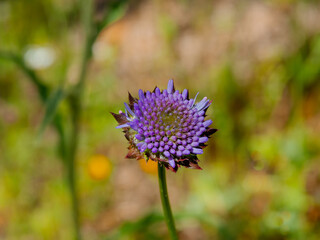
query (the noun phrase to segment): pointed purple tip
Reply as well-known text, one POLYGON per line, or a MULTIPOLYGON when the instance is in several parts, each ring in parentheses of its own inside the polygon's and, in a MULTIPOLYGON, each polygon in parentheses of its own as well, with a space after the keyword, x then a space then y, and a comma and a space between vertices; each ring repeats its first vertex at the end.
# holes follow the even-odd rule
POLYGON ((199 138, 199 143, 204 143, 208 141, 208 137, 203 137, 199 138))
POLYGON ((161 93, 160 89, 158 87, 155 89, 155 93, 157 97, 159 97, 161 93))
POLYGON ((188 95, 188 90, 186 89, 184 89, 182 95, 183 99, 187 99, 188 95))
POLYGON ((204 122, 203 125, 205 128, 212 124, 213 123, 212 120, 208 120, 204 122))
POLYGON ((203 150, 198 148, 193 148, 192 151, 194 154, 203 154, 203 150))
POLYGON ((123 124, 121 125, 120 125, 116 127, 117 129, 127 127, 131 127, 127 124, 123 124))
POLYGON ((165 157, 169 158, 170 157, 170 153, 168 151, 164 151, 164 153, 163 153, 165 157))
POLYGON ((167 89, 168 93, 172 93, 173 91, 174 84, 172 79, 170 79, 168 83, 167 89))
POLYGON ((193 100, 192 98, 189 104, 190 104, 190 107, 194 107, 193 106, 196 101, 197 97, 199 93, 200 92, 198 92, 193 100))
POLYGON ((127 103, 124 103, 126 109, 130 114, 131 116, 135 116, 134 112, 131 110, 127 103))
POLYGON ((174 160, 172 159, 168 161, 171 167, 174 168, 175 168, 176 165, 174 160))
POLYGON ((147 149, 147 144, 145 143, 140 147, 140 151, 143 152, 147 149))
POLYGON ((139 94, 139 98, 142 100, 143 100, 145 96, 144 97, 144 93, 143 90, 139 89, 139 93, 137 94, 139 94))

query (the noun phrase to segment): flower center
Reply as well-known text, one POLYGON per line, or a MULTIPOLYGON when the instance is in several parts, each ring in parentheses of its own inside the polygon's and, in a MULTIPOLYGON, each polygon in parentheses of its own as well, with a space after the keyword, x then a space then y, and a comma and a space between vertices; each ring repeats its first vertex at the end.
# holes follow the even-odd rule
POLYGON ((180 118, 178 114, 175 114, 171 112, 169 113, 164 113, 162 116, 162 120, 163 124, 169 126, 174 125, 172 126, 176 125, 176 121, 178 117, 180 118))

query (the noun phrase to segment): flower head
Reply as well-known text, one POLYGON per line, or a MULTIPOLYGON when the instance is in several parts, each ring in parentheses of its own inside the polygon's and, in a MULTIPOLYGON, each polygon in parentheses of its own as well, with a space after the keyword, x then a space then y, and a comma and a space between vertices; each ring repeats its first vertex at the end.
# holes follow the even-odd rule
POLYGON ((126 137, 130 143, 128 156, 126 157, 139 159, 144 158, 162 162, 168 168, 176 172, 179 166, 184 166, 190 168, 201 169, 198 164, 199 161, 197 155, 202 154, 206 143, 211 134, 218 130, 208 127, 212 124, 212 120, 205 120, 207 108, 211 105, 211 101, 204 97, 200 102, 196 103, 197 94, 194 99, 189 99, 187 88, 181 92, 175 90, 173 80, 169 80, 167 89, 161 91, 157 86, 153 92, 139 90, 139 99, 133 98, 129 92, 129 104, 125 103, 125 113, 120 111, 119 114, 111 113, 120 125, 116 128, 123 128, 126 137))

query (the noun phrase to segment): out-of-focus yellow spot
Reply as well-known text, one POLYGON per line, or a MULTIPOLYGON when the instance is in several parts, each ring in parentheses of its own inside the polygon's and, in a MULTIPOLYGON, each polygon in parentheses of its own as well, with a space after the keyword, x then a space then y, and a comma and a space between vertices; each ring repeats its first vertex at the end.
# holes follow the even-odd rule
POLYGON ((157 175, 155 174, 157 174, 157 170, 158 166, 157 162, 156 162, 152 160, 148 160, 148 161, 147 163, 145 159, 140 159, 139 162, 140 167, 142 170, 143 171, 149 174, 157 175))
POLYGON ((110 176, 112 168, 111 163, 109 159, 103 155, 93 155, 93 156, 89 158, 88 165, 87 170, 88 168, 88 172, 91 178, 97 180, 102 180, 107 178, 110 176))

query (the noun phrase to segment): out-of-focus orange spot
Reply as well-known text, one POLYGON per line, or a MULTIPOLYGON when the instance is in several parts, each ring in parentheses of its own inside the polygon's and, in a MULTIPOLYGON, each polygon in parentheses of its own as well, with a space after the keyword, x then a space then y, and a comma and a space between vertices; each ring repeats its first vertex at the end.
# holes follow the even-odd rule
POLYGON ((156 162, 152 160, 148 160, 148 161, 147 163, 145 159, 140 159, 139 162, 140 168, 145 172, 149 174, 157 175, 155 174, 157 174, 157 170, 158 166, 157 162, 156 162))
POLYGON ((89 158, 88 165, 87 170, 88 168, 88 172, 91 178, 97 180, 102 180, 107 178, 110 176, 112 168, 111 163, 109 159, 103 155, 93 155, 93 156, 89 158))

